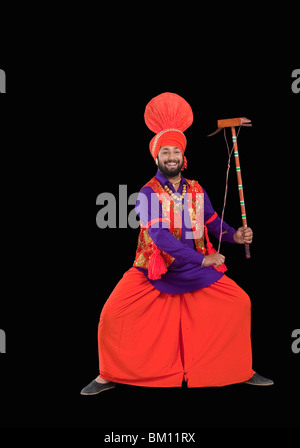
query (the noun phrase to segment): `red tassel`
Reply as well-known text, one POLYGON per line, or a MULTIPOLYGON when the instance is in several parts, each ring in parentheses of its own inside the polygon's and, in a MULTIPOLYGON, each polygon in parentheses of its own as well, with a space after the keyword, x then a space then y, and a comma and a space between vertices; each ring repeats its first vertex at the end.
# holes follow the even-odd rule
POLYGON ((226 268, 225 264, 223 264, 217 267, 213 265, 214 268, 219 272, 225 273, 227 270, 227 266, 226 268))
MULTIPOLYGON (((208 234, 207 227, 208 226, 204 225, 205 234, 207 250, 207 254, 209 255, 217 252, 213 247, 212 243, 209 240, 208 234)), ((223 272, 223 273, 227 271, 227 268, 224 263, 223 264, 217 267, 214 265, 212 265, 214 269, 218 271, 219 272, 223 272)))
POLYGON ((187 168, 187 160, 185 156, 184 157, 184 162, 182 167, 181 170, 182 171, 187 168))
POLYGON ((161 278, 161 275, 165 274, 167 271, 167 267, 165 261, 162 256, 161 253, 160 249, 153 243, 153 252, 149 261, 148 268, 148 278, 152 280, 157 280, 161 278))

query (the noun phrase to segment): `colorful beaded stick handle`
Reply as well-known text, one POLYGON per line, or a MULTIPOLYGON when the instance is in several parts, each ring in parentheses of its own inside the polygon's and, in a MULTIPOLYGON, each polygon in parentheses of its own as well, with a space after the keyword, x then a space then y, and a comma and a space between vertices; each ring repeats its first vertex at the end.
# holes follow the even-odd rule
MULTIPOLYGON (((247 222, 245 206, 242 180, 241 171, 237 141, 236 131, 235 130, 235 126, 252 126, 251 121, 244 117, 239 118, 218 120, 218 129, 213 133, 208 136, 214 135, 224 128, 229 127, 231 128, 232 138, 234 149, 235 162, 237 177, 238 186, 240 203, 242 220, 243 226, 247 228, 247 222)), ((249 245, 245 243, 245 249, 246 259, 251 257, 249 245)))

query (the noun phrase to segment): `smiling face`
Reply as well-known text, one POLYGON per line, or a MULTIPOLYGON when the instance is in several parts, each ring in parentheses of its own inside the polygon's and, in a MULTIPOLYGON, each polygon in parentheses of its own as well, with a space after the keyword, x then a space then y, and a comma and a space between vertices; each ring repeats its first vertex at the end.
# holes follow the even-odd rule
POLYGON ((183 157, 182 153, 179 148, 172 146, 162 146, 158 154, 158 168, 160 172, 168 178, 171 177, 177 177, 180 172, 183 165, 183 157))

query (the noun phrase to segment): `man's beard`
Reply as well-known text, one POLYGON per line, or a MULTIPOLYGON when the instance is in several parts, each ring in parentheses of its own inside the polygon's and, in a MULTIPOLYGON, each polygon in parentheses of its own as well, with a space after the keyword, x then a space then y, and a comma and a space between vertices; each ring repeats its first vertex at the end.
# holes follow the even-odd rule
MULTIPOLYGON (((169 168, 166 164, 167 163, 161 163, 158 158, 158 168, 161 173, 167 177, 175 177, 180 173, 184 162, 180 163, 176 162, 177 164, 177 166, 173 168, 169 168)), ((169 162, 171 162, 170 160, 169 162)), ((174 160, 173 162, 175 162, 174 160)))

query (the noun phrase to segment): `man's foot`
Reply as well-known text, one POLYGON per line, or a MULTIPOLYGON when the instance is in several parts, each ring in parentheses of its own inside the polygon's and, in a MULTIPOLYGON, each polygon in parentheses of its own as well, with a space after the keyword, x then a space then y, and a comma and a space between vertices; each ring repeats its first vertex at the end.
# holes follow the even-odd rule
POLYGON ((255 374, 248 380, 243 383, 257 386, 269 386, 274 384, 274 381, 270 379, 265 378, 261 376, 257 373, 253 373, 255 374))
POLYGON ((96 379, 97 382, 103 384, 109 383, 111 381, 106 380, 102 378, 101 378, 100 374, 96 379))
POLYGON ((115 383, 101 379, 103 381, 99 382, 99 377, 98 379, 94 380, 85 387, 79 392, 83 395, 94 395, 109 389, 115 388, 115 383), (106 382, 101 382, 104 381, 106 382))

